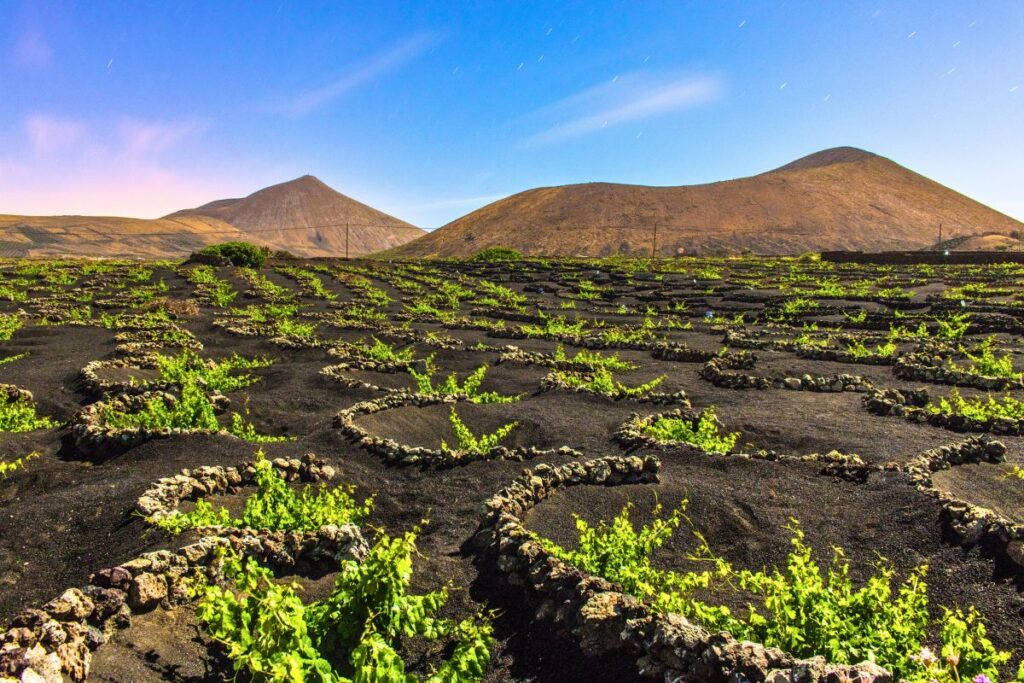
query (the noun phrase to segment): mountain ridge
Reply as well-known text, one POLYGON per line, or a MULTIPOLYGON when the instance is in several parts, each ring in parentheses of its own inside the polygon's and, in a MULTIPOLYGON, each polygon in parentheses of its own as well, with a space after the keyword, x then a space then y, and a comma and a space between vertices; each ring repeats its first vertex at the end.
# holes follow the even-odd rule
POLYGON ((463 257, 490 246, 508 246, 535 256, 607 256, 615 254, 648 255, 657 248, 657 255, 754 253, 782 255, 825 250, 881 250, 925 248, 937 242, 940 223, 945 237, 1024 230, 1024 224, 875 153, 851 147, 838 147, 819 151, 757 175, 696 185, 654 186, 607 183, 589 183, 529 189, 486 205, 410 243, 384 253, 390 257, 463 257))
POLYGON ((235 240, 249 241, 275 250, 285 250, 300 256, 360 256, 398 245, 423 234, 422 230, 334 190, 313 176, 308 175, 258 190, 246 197, 214 200, 194 209, 184 209, 156 219, 109 216, 29 216, 0 214, 0 257, 44 257, 77 256, 122 258, 172 258, 186 256, 192 251, 214 243, 235 240))

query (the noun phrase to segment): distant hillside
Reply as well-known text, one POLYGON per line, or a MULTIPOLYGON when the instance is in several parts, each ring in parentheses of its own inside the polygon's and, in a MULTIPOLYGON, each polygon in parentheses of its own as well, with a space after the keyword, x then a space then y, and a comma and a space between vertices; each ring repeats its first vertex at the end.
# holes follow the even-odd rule
POLYGON ((209 244, 233 240, 244 240, 304 256, 344 256, 346 252, 346 222, 349 226, 348 255, 358 256, 400 245, 425 233, 420 229, 336 192, 311 175, 263 189, 245 198, 218 200, 195 209, 184 210, 156 220, 117 217, 0 215, 0 257, 41 257, 74 256, 144 258, 178 258, 209 244))
POLYGON ((190 217, 159 219, 155 220, 115 217, 71 216, 34 216, 0 215, 0 257, 45 257, 80 256, 118 258, 150 258, 155 259, 180 257, 206 245, 225 241, 243 239, 265 244, 262 240, 253 239, 229 224, 207 217, 190 217))
POLYGON ((348 250, 350 256, 359 256, 401 245, 424 234, 423 230, 348 197, 334 190, 313 176, 306 175, 297 179, 262 189, 244 198, 218 200, 193 209, 179 211, 166 217, 170 219, 193 218, 212 218, 231 225, 246 233, 300 256, 346 255, 346 224, 348 224, 348 250))
POLYGON ((696 186, 654 187, 604 183, 591 183, 529 190, 489 204, 413 242, 386 253, 395 257, 465 257, 491 245, 509 246, 531 255, 570 256, 603 256, 615 254, 650 254, 656 238, 658 255, 738 253, 746 249, 759 254, 798 254, 806 251, 920 249, 936 244, 941 223, 944 238, 1024 230, 1022 223, 878 155, 848 146, 818 152, 766 173, 751 177, 696 186))

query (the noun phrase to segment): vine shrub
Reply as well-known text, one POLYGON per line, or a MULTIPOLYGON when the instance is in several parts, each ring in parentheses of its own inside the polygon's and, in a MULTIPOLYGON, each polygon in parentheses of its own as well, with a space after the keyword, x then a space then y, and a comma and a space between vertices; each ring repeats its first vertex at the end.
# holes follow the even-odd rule
POLYGON ((23 324, 22 320, 18 315, 12 314, 0 314, 0 341, 7 341, 11 339, 15 331, 21 328, 23 324))
POLYGON ((331 489, 322 484, 317 488, 307 485, 297 492, 288 486, 284 478, 271 464, 260 449, 254 459, 256 491, 247 498, 241 517, 233 518, 224 506, 216 509, 204 499, 197 500, 194 510, 186 513, 177 511, 153 521, 161 529, 176 534, 187 529, 214 526, 293 531, 314 531, 326 525, 360 524, 368 517, 373 505, 373 498, 369 497, 361 503, 356 503, 354 486, 338 486, 331 489))
POLYGON ((33 452, 25 456, 11 461, 0 461, 0 480, 4 479, 13 472, 24 467, 26 463, 40 456, 39 452, 33 452))
POLYGON ((554 353, 554 362, 559 363, 566 363, 584 370, 593 370, 599 368, 604 368, 610 371, 627 371, 637 369, 637 365, 631 362, 619 359, 618 353, 606 356, 599 352, 581 348, 571 359, 567 355, 563 346, 558 343, 554 353))
POLYGON ((250 359, 235 355, 220 361, 204 360, 192 350, 186 349, 176 356, 166 356, 157 354, 154 358, 162 380, 179 385, 192 382, 211 390, 222 391, 233 391, 245 388, 257 382, 259 378, 247 373, 242 375, 233 375, 234 371, 268 367, 274 362, 264 358, 250 359))
POLYGON ((372 336, 372 344, 362 343, 354 344, 353 349, 360 355, 379 362, 388 363, 407 363, 413 360, 414 354, 414 350, 411 346, 398 350, 374 336, 372 336))
POLYGON ((956 415, 983 422, 996 418, 1019 419, 1024 419, 1024 402, 1008 394, 1003 396, 998 401, 989 394, 984 399, 980 397, 966 398, 962 396, 958 390, 954 388, 947 398, 941 398, 938 404, 930 404, 925 408, 929 413, 949 416, 956 415))
POLYGON ((448 375, 442 384, 435 387, 433 383, 433 378, 437 370, 436 366, 433 361, 432 355, 425 360, 425 370, 421 373, 410 367, 408 371, 416 382, 417 392, 429 396, 466 396, 472 403, 483 404, 510 403, 520 400, 520 395, 505 396, 495 392, 481 392, 480 388, 486 376, 488 366, 484 365, 479 367, 469 375, 460 383, 455 372, 448 375))
POLYGON ((120 430, 141 428, 151 430, 175 429, 220 432, 226 431, 244 440, 258 442, 282 441, 289 438, 258 434, 252 424, 247 422, 239 413, 233 413, 230 427, 224 431, 218 421, 213 403, 205 390, 194 379, 186 378, 181 386, 181 397, 169 402, 162 397, 154 397, 148 400, 141 410, 130 412, 121 411, 108 404, 101 413, 102 422, 110 428, 120 430))
POLYGON ((611 370, 605 366, 600 366, 588 373, 569 372, 556 370, 553 374, 554 378, 570 387, 582 389, 604 394, 614 394, 629 397, 638 397, 648 393, 654 389, 664 381, 664 375, 646 383, 633 387, 629 387, 616 380, 611 370))
POLYGON ((58 422, 47 417, 37 415, 35 403, 25 398, 19 398, 12 401, 0 401, 0 433, 5 432, 21 433, 41 429, 53 428, 59 426, 58 422))
MULTIPOLYGON (((969 371, 973 373, 989 377, 996 377, 1010 379, 1020 379, 1024 373, 1015 371, 1012 361, 1012 355, 1007 353, 997 357, 994 350, 995 342, 995 337, 989 336, 979 344, 975 354, 962 349, 966 357, 971 363, 969 371)), ((950 365, 956 368, 950 360, 950 365)))
POLYGON ((363 562, 343 561, 332 593, 326 600, 303 604, 297 585, 276 583, 271 572, 250 559, 243 561, 230 555, 223 560, 224 572, 233 585, 201 587, 197 615, 207 632, 226 649, 236 672, 247 672, 253 681, 271 683, 468 683, 481 680, 490 661, 490 650, 494 643, 489 617, 480 615, 457 622, 436 616, 447 600, 447 589, 421 595, 409 595, 417 529, 397 538, 381 535, 363 562), (411 638, 449 642, 451 655, 425 677, 408 672, 401 654, 401 642, 411 638))
POLYGON ((23 353, 5 357, 0 359, 0 365, 4 365, 10 363, 20 360, 28 356, 30 354, 27 352, 23 353))
POLYGON ((644 428, 644 432, 657 441, 665 443, 676 442, 684 442, 711 453, 728 453, 733 449, 740 435, 738 432, 724 433, 712 406, 703 410, 695 420, 678 417, 661 416, 644 428))
POLYGON ((652 557, 685 519, 686 500, 666 518, 658 505, 652 522, 637 529, 631 521, 629 503, 610 524, 603 521, 593 527, 577 516, 578 549, 569 551, 546 539, 534 536, 549 552, 586 571, 620 584, 624 591, 648 602, 656 611, 679 613, 713 631, 727 631, 737 638, 780 648, 799 658, 822 656, 835 664, 854 664, 869 659, 888 669, 896 678, 918 683, 959 683, 983 676, 993 683, 1011 655, 997 650, 988 639, 982 618, 974 608, 940 608, 939 618, 930 617, 925 564, 914 569, 894 590, 895 570, 884 560, 879 560, 875 573, 857 588, 849 575, 849 562, 838 547, 826 572, 817 564, 797 522, 790 525, 792 547, 783 569, 753 571, 739 570, 712 552, 702 534, 693 529, 698 548, 689 558, 711 565, 709 570, 681 572, 659 569, 652 564, 652 557), (696 594, 715 596, 726 594, 755 597, 743 613, 735 614, 725 605, 703 602, 696 594))
POLYGON ((479 456, 485 455, 497 446, 518 426, 518 422, 512 422, 501 427, 492 433, 479 436, 474 435, 470 429, 461 419, 453 406, 450 413, 450 420, 456 439, 456 448, 452 448, 442 439, 441 444, 441 450, 452 452, 462 455, 479 456))

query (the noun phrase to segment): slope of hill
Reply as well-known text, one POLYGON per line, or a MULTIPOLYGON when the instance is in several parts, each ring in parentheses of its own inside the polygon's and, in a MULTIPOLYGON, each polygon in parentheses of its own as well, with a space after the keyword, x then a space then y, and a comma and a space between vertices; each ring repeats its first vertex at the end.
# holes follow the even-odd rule
POLYGON ((350 256, 358 256, 400 245, 424 234, 422 230, 341 194, 310 175, 266 188, 244 198, 217 200, 197 208, 185 210, 155 220, 121 217, 0 215, 0 257, 47 257, 74 256, 128 258, 178 258, 209 244, 233 240, 245 240, 277 250, 283 249, 300 256, 345 256, 347 247, 350 256))
POLYGON ((650 254, 655 245, 659 255, 736 253, 746 250, 762 254, 796 254, 808 251, 918 249, 936 244, 940 223, 945 237, 1008 232, 1024 229, 1024 224, 880 156, 848 146, 818 152, 766 173, 746 178, 695 186, 661 187, 592 183, 529 190, 489 204, 421 238, 385 253, 393 257, 466 256, 488 246, 509 246, 531 255, 566 256, 602 256, 614 254, 650 254))
POLYGON ((313 176, 306 175, 297 179, 262 189, 244 198, 218 200, 196 208, 180 211, 170 215, 165 219, 200 218, 214 219, 231 225, 243 232, 300 256, 346 255, 346 231, 348 231, 347 250, 350 256, 364 255, 400 245, 425 234, 423 230, 339 193, 313 176))
POLYGON ((118 217, 66 216, 34 216, 0 215, 0 257, 50 257, 171 258, 184 256, 197 249, 210 244, 232 240, 245 239, 265 245, 263 240, 253 239, 233 226, 218 220, 201 216, 151 220, 118 217))

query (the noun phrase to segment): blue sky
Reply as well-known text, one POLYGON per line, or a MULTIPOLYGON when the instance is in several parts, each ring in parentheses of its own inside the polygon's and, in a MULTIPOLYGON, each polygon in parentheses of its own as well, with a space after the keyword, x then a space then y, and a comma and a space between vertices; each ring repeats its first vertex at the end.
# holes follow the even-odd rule
POLYGON ((882 154, 1018 218, 1024 218, 1024 3, 1019 0, 887 2, 416 2, 62 2, 0 0, 0 213, 95 213, 152 217, 310 173, 347 194, 421 226, 434 228, 499 197, 536 186, 593 181, 670 185, 706 182, 758 173, 822 148, 850 144, 882 154))

